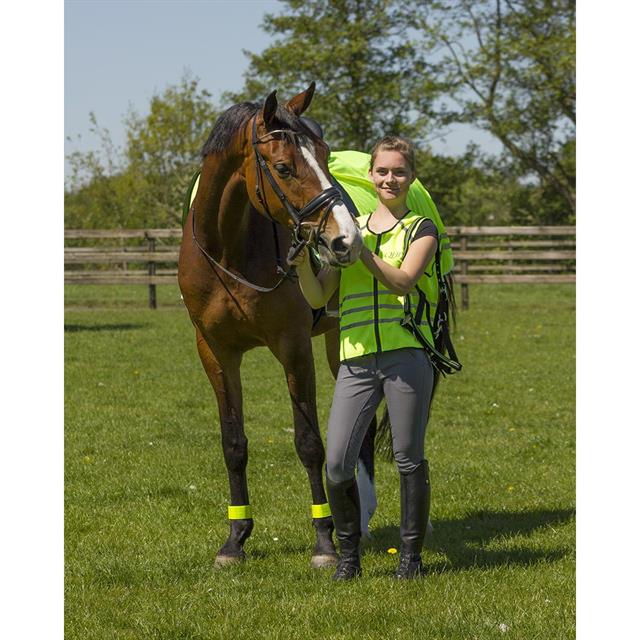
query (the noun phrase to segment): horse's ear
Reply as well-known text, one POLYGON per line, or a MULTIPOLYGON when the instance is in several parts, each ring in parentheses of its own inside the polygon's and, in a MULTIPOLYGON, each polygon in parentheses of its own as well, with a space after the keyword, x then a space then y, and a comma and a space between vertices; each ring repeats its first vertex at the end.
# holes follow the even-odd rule
POLYGON ((267 97, 264 102, 262 115, 265 125, 269 125, 273 119, 275 115, 278 106, 278 102, 276 96, 277 91, 273 90, 267 97))
POLYGON ((316 85, 313 81, 308 88, 287 102, 285 106, 296 115, 299 116, 307 109, 314 95, 316 85))

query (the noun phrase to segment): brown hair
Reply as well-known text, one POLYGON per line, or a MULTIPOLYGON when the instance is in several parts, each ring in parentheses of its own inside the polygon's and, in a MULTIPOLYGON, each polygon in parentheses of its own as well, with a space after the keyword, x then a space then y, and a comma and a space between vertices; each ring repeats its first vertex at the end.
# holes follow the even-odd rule
POLYGON ((374 146, 371 152, 370 171, 372 171, 376 157, 379 151, 396 151, 401 154, 409 166, 412 173, 416 174, 415 149, 413 143, 407 139, 396 135, 387 135, 380 139, 374 146))

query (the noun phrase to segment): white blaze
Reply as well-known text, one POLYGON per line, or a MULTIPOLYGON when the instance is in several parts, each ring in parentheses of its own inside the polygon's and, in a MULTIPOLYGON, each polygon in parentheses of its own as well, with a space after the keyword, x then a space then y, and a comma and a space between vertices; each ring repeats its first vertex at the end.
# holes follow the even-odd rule
MULTIPOLYGON (((348 246, 352 245, 358 233, 358 229, 348 209, 344 204, 333 206, 332 210, 333 216, 338 225, 340 235, 344 236, 343 242, 348 246)), ((320 167, 315 157, 313 145, 309 141, 305 140, 305 144, 300 147, 303 156, 312 170, 317 176, 323 190, 330 188, 332 185, 320 167)))

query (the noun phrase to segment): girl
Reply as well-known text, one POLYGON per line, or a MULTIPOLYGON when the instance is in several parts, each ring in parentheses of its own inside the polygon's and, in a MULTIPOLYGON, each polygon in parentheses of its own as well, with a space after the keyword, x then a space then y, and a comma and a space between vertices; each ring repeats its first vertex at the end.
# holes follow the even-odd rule
MULTIPOLYGON (((364 244, 359 261, 343 270, 323 270, 316 276, 312 269, 306 247, 293 262, 297 267, 301 290, 312 307, 322 308, 340 286, 340 366, 331 410, 327 435, 327 491, 341 553, 334 580, 348 580, 360 575, 360 508, 355 473, 357 457, 368 426, 380 402, 385 397, 390 417, 394 456, 401 479, 401 554, 395 577, 404 579, 418 576, 422 572, 421 551, 429 514, 430 492, 428 465, 424 455, 424 441, 434 378, 433 368, 425 351, 414 335, 400 324, 405 314, 405 298, 414 299, 415 288, 436 253, 438 233, 434 222, 407 209, 406 201, 409 188, 415 177, 415 156, 411 143, 399 136, 386 136, 372 150, 369 174, 377 195, 377 206, 374 211, 358 218, 364 244)), ((429 342, 433 342, 428 323, 420 327, 429 342)))

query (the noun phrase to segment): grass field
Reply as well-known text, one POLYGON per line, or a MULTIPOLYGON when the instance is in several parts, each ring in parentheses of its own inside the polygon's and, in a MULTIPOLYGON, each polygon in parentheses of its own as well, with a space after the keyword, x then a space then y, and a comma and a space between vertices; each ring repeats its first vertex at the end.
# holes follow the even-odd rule
MULTIPOLYGON (((293 448, 289 402, 282 372, 266 348, 247 353, 243 367, 246 424, 250 455, 248 473, 256 529, 246 546, 249 559, 244 565, 219 571, 211 569, 215 552, 227 535, 227 489, 214 396, 197 359, 191 326, 175 287, 158 287, 159 310, 147 311, 145 287, 66 287, 65 584, 66 639, 344 638, 517 639, 561 640, 575 636, 575 290, 573 286, 472 286, 470 310, 459 314, 456 344, 465 371, 441 383, 427 432, 427 452, 432 472, 434 530, 423 556, 430 573, 422 580, 398 584, 391 578, 397 559, 386 550, 399 545, 399 478, 392 463, 377 463, 378 509, 371 524, 374 538, 365 547, 363 579, 347 584, 332 584, 329 571, 309 567, 313 539, 306 477, 293 448)), ((333 385, 320 342, 315 343, 320 423, 324 434, 333 385)))

